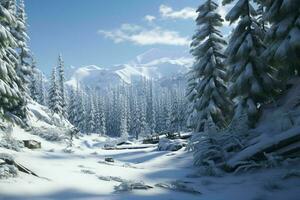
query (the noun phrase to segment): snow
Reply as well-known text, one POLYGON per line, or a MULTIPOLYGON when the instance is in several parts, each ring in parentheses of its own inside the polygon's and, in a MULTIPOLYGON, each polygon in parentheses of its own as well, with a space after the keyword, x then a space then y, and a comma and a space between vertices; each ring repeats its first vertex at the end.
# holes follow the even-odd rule
MULTIPOLYGON (((20 139, 34 139, 42 142, 42 150, 32 150, 25 148, 20 152, 0 148, 1 152, 8 153, 14 156, 15 160, 39 175, 41 179, 21 172, 17 178, 4 179, 0 181, 0 199, 11 200, 58 199, 84 199, 88 200, 99 199, 113 200, 118 199, 175 199, 205 199, 227 200, 232 199, 269 199, 276 200, 283 199, 296 200, 300 182, 295 172, 296 168, 276 169, 243 175, 228 175, 224 177, 196 177, 197 168, 192 167, 192 154, 183 149, 174 152, 164 151, 157 151, 157 146, 144 149, 116 150, 104 150, 99 146, 104 146, 107 138, 94 134, 75 139, 72 153, 63 152, 67 144, 60 142, 50 142, 24 131, 24 130, 14 126, 13 137, 20 139), (105 157, 114 157, 115 163, 104 162, 105 157), (135 189, 146 185, 150 186, 147 190, 135 189), (126 189, 131 191, 122 191, 126 189), (86 143, 90 145, 82 145, 86 143)), ((139 145, 135 143, 131 145, 139 145)))

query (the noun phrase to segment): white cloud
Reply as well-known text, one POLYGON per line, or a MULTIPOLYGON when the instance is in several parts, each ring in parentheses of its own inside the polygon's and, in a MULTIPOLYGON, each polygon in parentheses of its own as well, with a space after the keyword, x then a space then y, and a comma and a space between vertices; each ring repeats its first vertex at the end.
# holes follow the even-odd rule
POLYGON ((151 15, 146 15, 144 18, 146 21, 151 23, 152 22, 156 19, 156 17, 151 15))
POLYGON ((129 24, 124 24, 118 29, 109 31, 103 30, 99 30, 98 33, 103 35, 107 38, 113 40, 113 42, 117 43, 126 42, 131 42, 138 45, 153 45, 158 44, 167 45, 182 46, 189 45, 190 43, 189 39, 186 37, 182 37, 178 32, 174 31, 166 30, 162 28, 157 26, 153 28, 148 29, 137 25, 129 24))
POLYGON ((180 19, 195 19, 197 16, 196 10, 195 9, 190 7, 186 7, 182 9, 177 11, 173 10, 173 8, 166 5, 160 5, 159 11, 161 15, 163 18, 180 19))

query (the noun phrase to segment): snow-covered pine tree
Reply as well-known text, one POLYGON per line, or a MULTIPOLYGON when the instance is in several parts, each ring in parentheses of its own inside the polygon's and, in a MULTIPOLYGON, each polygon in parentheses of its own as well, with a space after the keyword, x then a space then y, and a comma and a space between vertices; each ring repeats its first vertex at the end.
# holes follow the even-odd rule
POLYGON ((164 132, 172 132, 171 122, 172 120, 172 116, 171 116, 172 114, 171 99, 170 100, 169 94, 168 94, 165 99, 163 111, 164 113, 164 124, 165 122, 164 128, 164 132))
POLYGON ((129 140, 128 139, 128 135, 127 118, 127 114, 128 116, 127 109, 127 104, 126 100, 127 101, 125 97, 123 96, 122 100, 121 101, 122 106, 121 109, 120 127, 120 136, 123 141, 129 140))
POLYGON ((82 91, 82 89, 81 91, 77 85, 77 89, 76 94, 77 92, 76 108, 75 113, 76 111, 75 119, 74 123, 76 124, 78 129, 82 132, 84 133, 86 130, 85 120, 84 118, 86 114, 83 100, 84 96, 83 98, 84 95, 82 91))
POLYGON ((52 73, 50 86, 49 91, 49 95, 48 104, 51 111, 57 114, 61 115, 62 113, 61 105, 60 102, 61 102, 60 95, 59 87, 57 77, 56 67, 54 67, 52 73))
POLYGON ((92 95, 94 94, 92 94, 87 97, 88 99, 88 110, 87 115, 88 113, 87 118, 87 129, 88 133, 94 133, 95 131, 95 126, 96 128, 95 121, 95 107, 92 95))
POLYGON ((100 98, 98 102, 98 106, 99 118, 99 133, 102 135, 106 135, 106 119, 105 112, 104 103, 104 99, 102 98, 100 98))
POLYGON ((58 76, 59 87, 60 95, 60 101, 61 99, 60 105, 62 109, 62 115, 65 116, 67 115, 66 110, 67 105, 66 102, 65 88, 64 84, 65 80, 64 69, 64 62, 62 58, 62 57, 61 53, 58 58, 58 76))
POLYGON ((31 76, 30 79, 29 87, 30 95, 33 100, 37 102, 39 102, 39 93, 38 82, 37 77, 38 79, 38 74, 39 74, 36 68, 36 62, 34 58, 32 57, 31 65, 31 69, 32 73, 29 75, 31 76))
MULTIPOLYGON (((258 109, 259 104, 267 100, 273 92, 275 83, 272 75, 274 71, 272 67, 267 64, 261 55, 265 49, 261 36, 261 29, 255 18, 256 12, 251 3, 251 0, 238 0, 225 18, 232 23, 239 21, 231 36, 228 46, 226 50, 228 70, 230 81, 229 93, 232 98, 236 99, 241 106, 236 107, 241 108, 245 111, 235 111, 239 113, 247 113, 249 121, 249 125, 253 125, 257 119, 258 109)), ((224 0, 223 3, 224 5, 232 0, 224 0)))
POLYGON ((38 91, 39 97, 37 98, 39 98, 38 102, 42 105, 46 105, 46 92, 44 78, 43 76, 45 76, 41 73, 39 73, 38 76, 38 89, 39 93, 38 91))
POLYGON ((186 97, 188 102, 187 109, 187 126, 192 129, 196 131, 198 120, 197 121, 198 113, 195 107, 196 106, 197 98, 197 89, 196 91, 197 81, 196 73, 194 70, 190 70, 187 75, 187 82, 186 97))
POLYGON ((172 96, 174 96, 173 99, 173 101, 171 107, 171 132, 176 132, 180 131, 179 126, 179 119, 181 114, 182 116, 182 113, 179 113, 179 107, 177 97, 174 93, 172 96))
POLYGON ((23 99, 20 91, 21 85, 20 79, 18 77, 15 70, 15 60, 18 59, 14 56, 17 55, 13 52, 13 48, 17 46, 16 40, 10 32, 10 28, 16 26, 17 22, 13 14, 8 10, 12 2, 11 0, 0 1, 0 67, 0 116, 1 118, 5 112, 11 112, 16 114, 22 118, 25 114, 25 110, 19 108, 24 107, 24 99, 23 99))
POLYGON ((157 97, 155 106, 156 120, 156 129, 155 129, 157 133, 163 133, 165 130, 165 118, 164 118, 165 116, 163 102, 163 98, 164 97, 160 96, 158 97, 157 97))
POLYGON ((139 123, 140 121, 139 128, 139 136, 143 137, 147 137, 150 133, 150 129, 148 123, 147 124, 146 113, 147 115, 146 110, 146 99, 144 97, 146 96, 140 96, 138 104, 140 113, 139 116, 139 123))
POLYGON ((29 48, 27 42, 28 44, 29 37, 27 34, 27 21, 26 23, 27 18, 25 10, 25 5, 24 0, 20 0, 18 5, 17 8, 17 25, 15 29, 14 34, 17 40, 19 57, 19 64, 17 68, 17 73, 23 82, 25 91, 29 90, 27 89, 28 85, 30 82, 31 73, 32 73, 30 62, 32 58, 31 59, 32 56, 29 48))
POLYGON ((73 88, 71 88, 69 94, 70 99, 69 97, 68 110, 68 119, 73 125, 77 127, 79 125, 77 124, 76 123, 77 108, 76 105, 77 107, 76 101, 77 103, 77 98, 78 98, 73 88))
POLYGON ((219 6, 212 0, 208 0, 197 9, 198 16, 196 22, 199 28, 193 37, 193 41, 191 44, 191 52, 195 59, 196 60, 193 66, 193 70, 195 77, 193 77, 192 82, 189 87, 189 100, 195 103, 195 108, 198 114, 198 122, 196 130, 197 131, 203 130, 204 125, 207 120, 211 118, 213 122, 216 126, 221 128, 225 127, 230 116, 231 110, 231 103, 226 94, 227 90, 226 83, 226 71, 222 60, 226 57, 223 53, 223 46, 226 45, 226 41, 222 37, 221 32, 216 28, 222 26, 223 19, 221 17, 216 11, 219 6), (196 84, 194 80, 198 80, 196 84), (194 93, 194 89, 196 89, 196 93, 194 93))
POLYGON ((101 123, 100 122, 100 99, 98 93, 97 94, 95 90, 93 97, 94 107, 95 112, 94 113, 95 129, 95 133, 101 134, 99 130, 100 130, 101 123))
POLYGON ((147 121, 149 125, 150 130, 150 134, 154 134, 155 130, 154 130, 156 125, 155 116, 155 111, 153 101, 153 82, 154 81, 150 80, 148 81, 147 82, 147 121))
POLYGON ((299 77, 300 73, 300 10, 300 0, 266 0, 264 1, 260 0, 266 8, 264 19, 269 21, 272 27, 268 30, 266 39, 268 48, 264 51, 264 58, 270 61, 271 65, 275 66, 280 69, 280 77, 282 77, 284 72, 288 76, 297 74, 299 77))

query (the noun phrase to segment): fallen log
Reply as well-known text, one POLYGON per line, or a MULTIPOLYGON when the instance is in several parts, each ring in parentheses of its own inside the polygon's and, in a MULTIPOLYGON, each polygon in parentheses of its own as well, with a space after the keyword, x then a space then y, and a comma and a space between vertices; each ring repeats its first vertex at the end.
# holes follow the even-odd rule
POLYGON ((266 159, 265 157, 265 153, 277 153, 285 156, 286 157, 290 157, 289 153, 292 153, 299 152, 299 147, 298 143, 300 142, 300 127, 296 127, 287 131, 271 137, 267 135, 262 135, 262 136, 259 141, 255 144, 247 147, 240 152, 234 156, 227 162, 227 166, 232 169, 234 169, 238 167, 239 163, 243 162, 244 161, 251 160, 258 161, 266 159))
POLYGON ((5 154, 1 154, 0 156, 1 164, 13 165, 20 171, 24 173, 26 173, 40 178, 37 174, 25 167, 17 162, 9 155, 5 154))
POLYGON ((158 145, 148 145, 146 146, 130 146, 124 147, 126 146, 122 147, 104 147, 104 150, 129 150, 140 149, 144 149, 152 147, 156 147, 158 145))

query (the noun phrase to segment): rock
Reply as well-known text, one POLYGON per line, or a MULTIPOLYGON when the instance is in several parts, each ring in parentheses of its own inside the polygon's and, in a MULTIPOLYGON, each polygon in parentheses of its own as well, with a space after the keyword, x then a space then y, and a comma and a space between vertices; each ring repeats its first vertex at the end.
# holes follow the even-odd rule
POLYGON ((132 145, 133 143, 129 141, 123 141, 119 143, 118 142, 117 146, 126 145, 132 145))
POLYGON ((106 157, 105 160, 107 162, 114 162, 114 159, 111 157, 106 157))
POLYGON ((136 190, 146 190, 151 189, 154 187, 145 184, 144 182, 127 181, 125 181, 120 184, 121 185, 115 186, 115 190, 119 192, 129 191, 136 190))
POLYGON ((180 139, 181 137, 180 133, 166 133, 166 137, 169 139, 180 139))
POLYGON ((105 181, 111 181, 111 178, 108 176, 104 176, 100 175, 96 177, 98 177, 98 179, 105 181))
POLYGON ((190 186, 188 182, 181 181, 177 180, 178 181, 174 181, 169 183, 159 183, 154 186, 158 187, 171 190, 184 192, 196 194, 202 194, 201 192, 197 190, 192 186, 190 186))
POLYGON ((143 144, 155 144, 159 143, 159 138, 160 140, 159 135, 154 135, 150 137, 143 140, 143 144))
POLYGON ((121 183, 126 181, 127 180, 120 178, 122 177, 110 176, 104 176, 100 175, 96 177, 98 177, 98 179, 105 181, 113 181, 120 182, 121 183))
POLYGON ((91 174, 92 175, 96 173, 92 171, 87 169, 82 169, 81 172, 85 174, 91 174))
POLYGON ((30 149, 40 149, 41 147, 41 142, 40 142, 33 140, 23 140, 24 146, 30 149))

